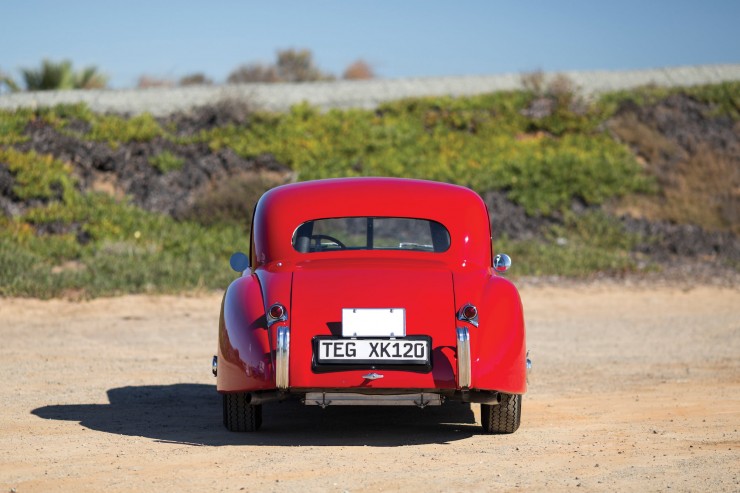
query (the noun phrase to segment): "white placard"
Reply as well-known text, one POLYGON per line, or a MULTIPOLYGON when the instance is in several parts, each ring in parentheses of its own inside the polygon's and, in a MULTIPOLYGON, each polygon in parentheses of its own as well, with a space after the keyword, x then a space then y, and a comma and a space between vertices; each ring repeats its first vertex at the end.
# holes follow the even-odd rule
POLYGON ((405 337, 405 309, 401 308, 344 308, 342 311, 342 337, 405 337))

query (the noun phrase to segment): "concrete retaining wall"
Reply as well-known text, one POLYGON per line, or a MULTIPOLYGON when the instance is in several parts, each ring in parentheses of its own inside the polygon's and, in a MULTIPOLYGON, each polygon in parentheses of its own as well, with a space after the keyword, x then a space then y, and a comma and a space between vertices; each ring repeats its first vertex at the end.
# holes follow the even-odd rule
MULTIPOLYGON (((323 109, 338 108, 373 108, 382 102, 410 97, 448 95, 455 96, 470 95, 521 88, 521 74, 504 74, 502 75, 420 78, 278 84, 250 84, 121 90, 59 91, 30 92, 0 95, 0 108, 35 107, 84 102, 96 112, 137 113, 149 112, 156 116, 160 116, 226 100, 244 100, 258 108, 275 111, 283 111, 300 102, 306 101, 323 109)), ((663 86, 684 86, 740 80, 740 64, 724 64, 627 71, 581 71, 564 73, 576 83, 585 95, 651 84, 663 86)))

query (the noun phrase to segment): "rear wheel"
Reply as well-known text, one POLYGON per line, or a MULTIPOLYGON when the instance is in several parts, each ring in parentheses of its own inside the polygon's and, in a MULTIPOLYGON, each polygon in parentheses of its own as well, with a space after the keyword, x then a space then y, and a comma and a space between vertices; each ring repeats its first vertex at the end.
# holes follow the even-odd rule
POLYGON ((250 432, 257 431, 260 427, 262 423, 262 405, 251 405, 247 403, 247 393, 234 393, 232 394, 223 394, 223 422, 226 428, 235 432, 250 432))
POLYGON ((493 405, 481 404, 481 422, 485 433, 494 434, 509 434, 515 432, 518 428, 520 424, 521 408, 522 395, 506 394, 501 393, 500 396, 500 401, 498 405, 493 405))

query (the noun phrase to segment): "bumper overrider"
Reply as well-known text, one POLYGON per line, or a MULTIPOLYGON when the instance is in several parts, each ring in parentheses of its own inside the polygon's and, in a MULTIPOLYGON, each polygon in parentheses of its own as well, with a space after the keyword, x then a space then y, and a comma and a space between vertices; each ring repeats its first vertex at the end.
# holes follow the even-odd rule
MULTIPOLYGON (((500 403, 501 394, 496 391, 470 389, 471 383, 471 361, 470 336, 468 328, 464 327, 457 327, 457 354, 458 376, 458 386, 460 389, 460 399, 464 402, 479 403, 492 405, 500 403)), ((529 353, 527 350, 526 359, 526 369, 527 381, 531 371, 532 363, 529 357, 529 353)))
POLYGON ((458 386, 464 390, 469 388, 471 384, 471 362, 470 341, 469 332, 466 327, 457 327, 457 354, 458 376, 458 386))
POLYGON ((459 395, 454 396, 465 402, 492 404, 499 404, 499 393, 495 391, 475 390, 470 390, 471 382, 471 362, 470 335, 467 327, 457 327, 457 343, 458 387, 460 388, 459 395))
POLYGON ((289 376, 290 349, 290 330, 288 326, 279 326, 277 329, 277 338, 275 358, 276 388, 282 391, 288 391, 290 379, 289 376))

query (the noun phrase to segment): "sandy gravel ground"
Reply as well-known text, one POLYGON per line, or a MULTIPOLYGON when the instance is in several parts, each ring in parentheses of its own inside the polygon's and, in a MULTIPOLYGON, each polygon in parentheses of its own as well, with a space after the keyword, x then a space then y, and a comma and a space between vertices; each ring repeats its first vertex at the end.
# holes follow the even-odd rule
POLYGON ((287 403, 266 406, 264 428, 256 434, 232 434, 222 428, 220 402, 209 367, 215 344, 219 297, 126 297, 83 302, 0 299, 0 401, 0 492, 55 491, 494 491, 498 490, 597 491, 740 491, 740 292, 728 288, 700 287, 689 290, 660 286, 588 286, 562 288, 526 286, 522 291, 534 369, 519 431, 509 436, 480 435, 478 408, 455 403, 434 409, 331 408, 324 410, 287 403))

